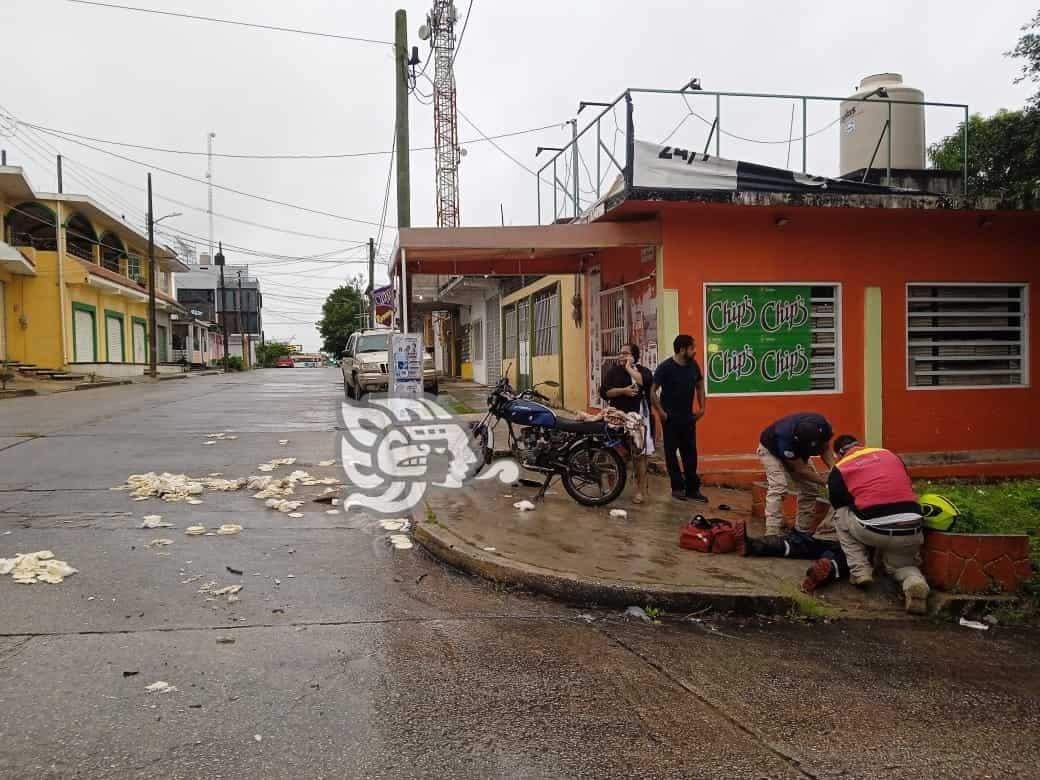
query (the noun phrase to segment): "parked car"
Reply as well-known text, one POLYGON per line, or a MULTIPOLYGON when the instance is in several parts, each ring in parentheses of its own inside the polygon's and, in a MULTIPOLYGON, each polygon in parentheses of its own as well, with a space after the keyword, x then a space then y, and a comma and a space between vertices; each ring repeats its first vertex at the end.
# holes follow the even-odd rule
MULTIPOLYGON (((345 391, 348 397, 359 399, 369 392, 385 392, 389 385, 388 365, 389 361, 390 338, 395 331, 388 329, 367 329, 353 333, 341 357, 340 365, 343 378, 345 391)), ((436 395, 440 391, 433 356, 426 354, 423 363, 423 387, 426 392, 436 395)))
POLYGON ((291 368, 295 367, 295 364, 292 358, 288 356, 282 356, 277 358, 276 362, 275 367, 282 368, 286 367, 291 368))

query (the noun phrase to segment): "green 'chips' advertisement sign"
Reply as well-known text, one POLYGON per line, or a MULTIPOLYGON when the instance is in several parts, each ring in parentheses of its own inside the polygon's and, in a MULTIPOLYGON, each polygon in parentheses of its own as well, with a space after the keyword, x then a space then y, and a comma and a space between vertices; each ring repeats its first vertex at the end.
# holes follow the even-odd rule
POLYGON ((709 392, 716 394, 739 393, 804 392, 811 390, 811 291, 808 286, 726 285, 708 285, 706 293, 706 373, 709 392))

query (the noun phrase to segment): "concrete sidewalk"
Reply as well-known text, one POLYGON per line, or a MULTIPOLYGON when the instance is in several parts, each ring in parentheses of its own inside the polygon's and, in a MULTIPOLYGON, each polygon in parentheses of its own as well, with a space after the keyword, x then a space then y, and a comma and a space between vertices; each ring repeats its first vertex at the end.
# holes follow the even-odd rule
MULTIPOLYGON (((798 591, 808 565, 808 561, 701 554, 678 547, 679 529, 694 514, 745 521, 750 517, 751 499, 749 491, 705 487, 710 504, 672 500, 665 477, 651 477, 650 501, 638 506, 630 502, 635 489, 630 485, 621 499, 608 507, 586 508, 573 501, 556 482, 534 511, 523 512, 512 507, 515 501, 533 498, 536 488, 506 486, 496 482, 477 482, 463 490, 437 492, 428 496, 426 517, 417 517, 415 538, 437 556, 458 567, 493 580, 513 584, 570 602, 624 605, 660 605, 671 611, 707 607, 738 612, 766 614, 786 613, 807 601, 798 591), (610 509, 626 509, 627 518, 610 518, 610 509)), ((833 584, 817 592, 817 605, 834 617, 905 617, 901 596, 895 584, 880 576, 869 593, 845 583, 833 584)), ((749 535, 762 536, 762 520, 749 522, 749 535)))

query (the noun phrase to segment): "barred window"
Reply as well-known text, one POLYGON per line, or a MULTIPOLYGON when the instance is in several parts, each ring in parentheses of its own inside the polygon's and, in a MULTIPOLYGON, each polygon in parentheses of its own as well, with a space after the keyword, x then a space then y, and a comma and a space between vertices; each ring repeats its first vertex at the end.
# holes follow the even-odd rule
POLYGON ((535 339, 533 355, 537 356, 544 355, 556 355, 559 351, 559 306, 558 285, 552 287, 534 294, 534 319, 535 339))
POLYGON ((831 285, 815 286, 811 288, 811 339, 810 362, 811 390, 837 390, 839 386, 839 329, 840 317, 838 287, 831 285))
POLYGON ((610 362, 614 361, 620 353, 622 347, 628 339, 625 296, 623 288, 617 288, 600 294, 600 314, 601 350, 604 360, 610 362))
POLYGON ((1018 386, 1027 384, 1025 363, 1026 347, 1026 284, 998 284, 967 283, 963 284, 907 284, 908 385, 912 388, 945 387, 1018 386))
POLYGON ((473 322, 471 330, 471 334, 473 342, 472 353, 473 362, 484 360, 484 348, 483 321, 478 319, 473 322))
POLYGON ((131 279, 143 278, 143 274, 141 269, 142 259, 140 256, 133 254, 126 255, 127 267, 127 276, 131 279))
POLYGON ((503 348, 502 352, 503 358, 510 359, 516 359, 517 337, 517 313, 515 305, 509 305, 502 308, 503 328, 503 348))

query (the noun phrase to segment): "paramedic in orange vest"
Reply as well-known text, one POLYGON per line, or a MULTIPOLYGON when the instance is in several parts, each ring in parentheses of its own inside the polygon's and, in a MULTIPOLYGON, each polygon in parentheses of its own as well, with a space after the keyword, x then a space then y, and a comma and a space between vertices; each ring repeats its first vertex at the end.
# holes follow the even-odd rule
POLYGON ((852 435, 843 435, 835 439, 833 449, 838 459, 828 478, 829 499, 834 509, 833 518, 839 541, 848 561, 851 583, 865 587, 872 582, 873 572, 867 548, 876 548, 883 553, 884 568, 902 585, 907 612, 924 615, 929 588, 918 567, 923 536, 921 509, 905 465, 898 456, 886 449, 865 447, 852 435))

